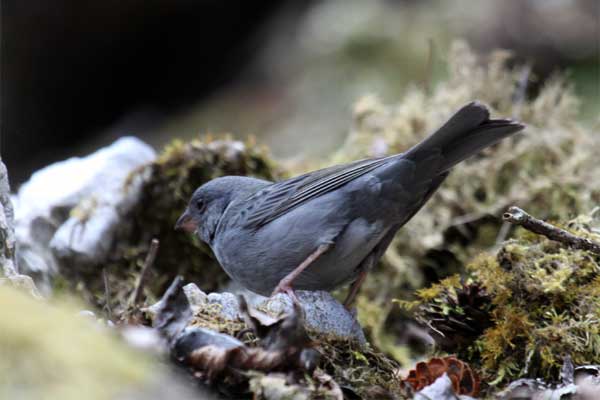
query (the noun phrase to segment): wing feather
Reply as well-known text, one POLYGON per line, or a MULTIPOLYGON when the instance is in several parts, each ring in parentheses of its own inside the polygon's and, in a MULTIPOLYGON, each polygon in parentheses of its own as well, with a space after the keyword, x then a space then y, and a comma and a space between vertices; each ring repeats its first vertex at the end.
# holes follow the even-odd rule
POLYGON ((293 209, 315 198, 330 192, 344 185, 357 178, 366 174, 383 165, 398 155, 393 156, 361 160, 351 163, 322 169, 284 181, 276 183, 260 191, 248 199, 248 203, 252 204, 252 208, 248 213, 246 220, 246 226, 258 228, 283 215, 293 209))

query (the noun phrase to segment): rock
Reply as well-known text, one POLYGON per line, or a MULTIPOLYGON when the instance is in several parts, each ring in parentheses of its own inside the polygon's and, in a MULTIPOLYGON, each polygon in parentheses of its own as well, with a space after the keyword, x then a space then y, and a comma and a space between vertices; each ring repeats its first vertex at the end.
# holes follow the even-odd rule
POLYGON ((47 286, 49 279, 56 271, 58 267, 65 268, 75 265, 79 268, 89 267, 104 261, 111 247, 120 218, 132 208, 139 196, 141 178, 130 181, 132 172, 155 159, 156 155, 152 148, 138 139, 131 137, 124 137, 86 157, 76 157, 53 164, 33 174, 29 181, 22 186, 17 195, 16 224, 16 234, 19 245, 19 264, 23 271, 33 273, 37 281, 47 286))
POLYGON ((193 283, 190 283, 184 286, 183 285, 183 290, 187 298, 193 313, 198 312, 201 306, 205 305, 208 301, 208 296, 203 291, 199 289, 197 285, 193 283))
POLYGON ((155 329, 140 325, 124 325, 119 331, 120 335, 128 345, 132 347, 150 354, 163 355, 167 354, 167 347, 165 341, 155 329))
MULTIPOLYGON (((321 334, 341 339, 347 339, 356 340, 361 346, 366 344, 366 339, 360 325, 354 316, 328 292, 320 291, 295 291, 301 303, 305 314, 304 318, 306 327, 312 333, 321 334)), ((240 307, 236 296, 232 293, 227 292, 206 294, 193 283, 189 283, 182 288, 194 314, 206 309, 206 304, 220 304, 219 316, 226 320, 241 320, 240 307)), ((271 298, 258 295, 245 290, 241 290, 246 301, 254 308, 267 314, 274 319, 278 319, 284 315, 292 312, 293 304, 290 298, 285 294, 279 294, 271 298)), ((157 303, 144 309, 154 316, 162 305, 162 300, 157 303)))
MULTIPOLYGON (((296 291, 297 296, 303 307, 305 314, 305 321, 307 328, 311 331, 332 336, 343 339, 355 339, 358 343, 362 345, 366 344, 366 339, 360 325, 354 316, 340 303, 329 293, 323 291, 296 291)), ((260 310, 264 311, 273 316, 277 317, 292 310, 293 306, 291 299, 286 294, 279 294, 271 298, 266 298, 262 303, 258 303, 256 307, 260 310)))
POLYGON ((4 275, 8 277, 15 276, 17 272, 14 262, 15 258, 15 251, 14 216, 12 204, 10 197, 10 189, 7 170, 4 164, 0 160, 0 263, 4 275))
POLYGON ((416 400, 433 400, 431 399, 440 400, 475 400, 469 396, 455 394, 452 387, 452 382, 446 373, 441 376, 435 382, 416 393, 413 399, 416 400))
MULTIPOLYGON (((354 339, 361 345, 366 344, 366 339, 360 325, 354 316, 327 292, 321 291, 316 292, 310 291, 296 291, 305 313, 305 323, 308 330, 314 333, 326 335, 342 339, 354 339)), ((193 312, 197 313, 206 304, 221 304, 220 316, 227 320, 237 320, 241 318, 239 304, 235 295, 229 292, 221 293, 211 293, 207 295, 192 282, 183 288, 193 312)), ((270 298, 243 291, 245 297, 250 305, 276 319, 292 312, 293 304, 290 298, 285 294, 279 294, 270 298)), ((156 304, 147 308, 152 314, 156 309, 156 304)))
POLYGON ((16 258, 16 244, 14 228, 14 214, 12 202, 10 194, 10 188, 7 169, 4 164, 0 161, 0 263, 2 275, 6 277, 0 280, 0 285, 6 281, 14 286, 22 289, 28 292, 33 296, 37 298, 42 298, 31 277, 19 273, 15 262, 16 258))
POLYGON ((223 318, 227 320, 235 320, 240 318, 240 311, 239 304, 235 295, 231 293, 226 292, 224 293, 210 293, 207 298, 209 304, 220 304, 221 306, 220 313, 223 318))

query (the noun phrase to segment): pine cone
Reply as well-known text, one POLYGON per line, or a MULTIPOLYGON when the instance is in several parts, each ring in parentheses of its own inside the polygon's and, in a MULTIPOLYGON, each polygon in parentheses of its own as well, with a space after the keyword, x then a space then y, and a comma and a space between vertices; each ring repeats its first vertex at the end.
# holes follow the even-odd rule
POLYGON ((460 351, 463 346, 468 346, 492 324, 490 314, 492 307, 489 296, 479 283, 463 283, 461 288, 445 287, 441 294, 434 299, 419 306, 416 312, 416 319, 430 328, 431 333, 439 347, 443 350, 456 353, 460 351))
POLYGON ((453 389, 455 393, 461 395, 476 396, 479 391, 480 381, 478 377, 471 369, 467 363, 459 360, 453 356, 441 358, 433 358, 426 362, 419 362, 414 369, 409 372, 407 378, 403 379, 404 383, 409 385, 414 391, 418 391, 431 384, 439 377, 446 373, 451 380, 453 389))

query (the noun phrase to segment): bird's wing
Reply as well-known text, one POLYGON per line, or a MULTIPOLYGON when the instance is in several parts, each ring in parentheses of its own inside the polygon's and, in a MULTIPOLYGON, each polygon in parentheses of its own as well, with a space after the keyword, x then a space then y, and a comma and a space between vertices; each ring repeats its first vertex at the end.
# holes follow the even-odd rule
POLYGON ((246 202, 250 205, 246 219, 246 226, 256 228, 260 227, 281 216, 294 208, 315 198, 330 192, 361 176, 370 172, 397 156, 393 156, 361 160, 347 164, 335 166, 323 169, 273 184, 250 197, 246 202))

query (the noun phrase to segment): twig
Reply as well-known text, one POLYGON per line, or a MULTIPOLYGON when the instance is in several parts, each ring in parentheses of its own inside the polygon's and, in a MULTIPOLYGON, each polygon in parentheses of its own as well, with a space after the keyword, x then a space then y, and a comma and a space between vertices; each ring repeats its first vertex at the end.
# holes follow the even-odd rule
POLYGON ((565 230, 538 219, 532 216, 518 207, 512 206, 503 214, 503 219, 506 221, 516 225, 519 225, 532 232, 546 236, 549 239, 559 242, 577 249, 586 250, 594 253, 600 256, 600 244, 585 238, 577 236, 565 230))
POLYGON ((152 239, 148 253, 144 262, 144 264, 136 285, 132 299, 131 305, 136 306, 141 300, 144 286, 146 282, 149 269, 151 268, 155 261, 159 245, 159 241, 155 238, 156 239, 152 239))

